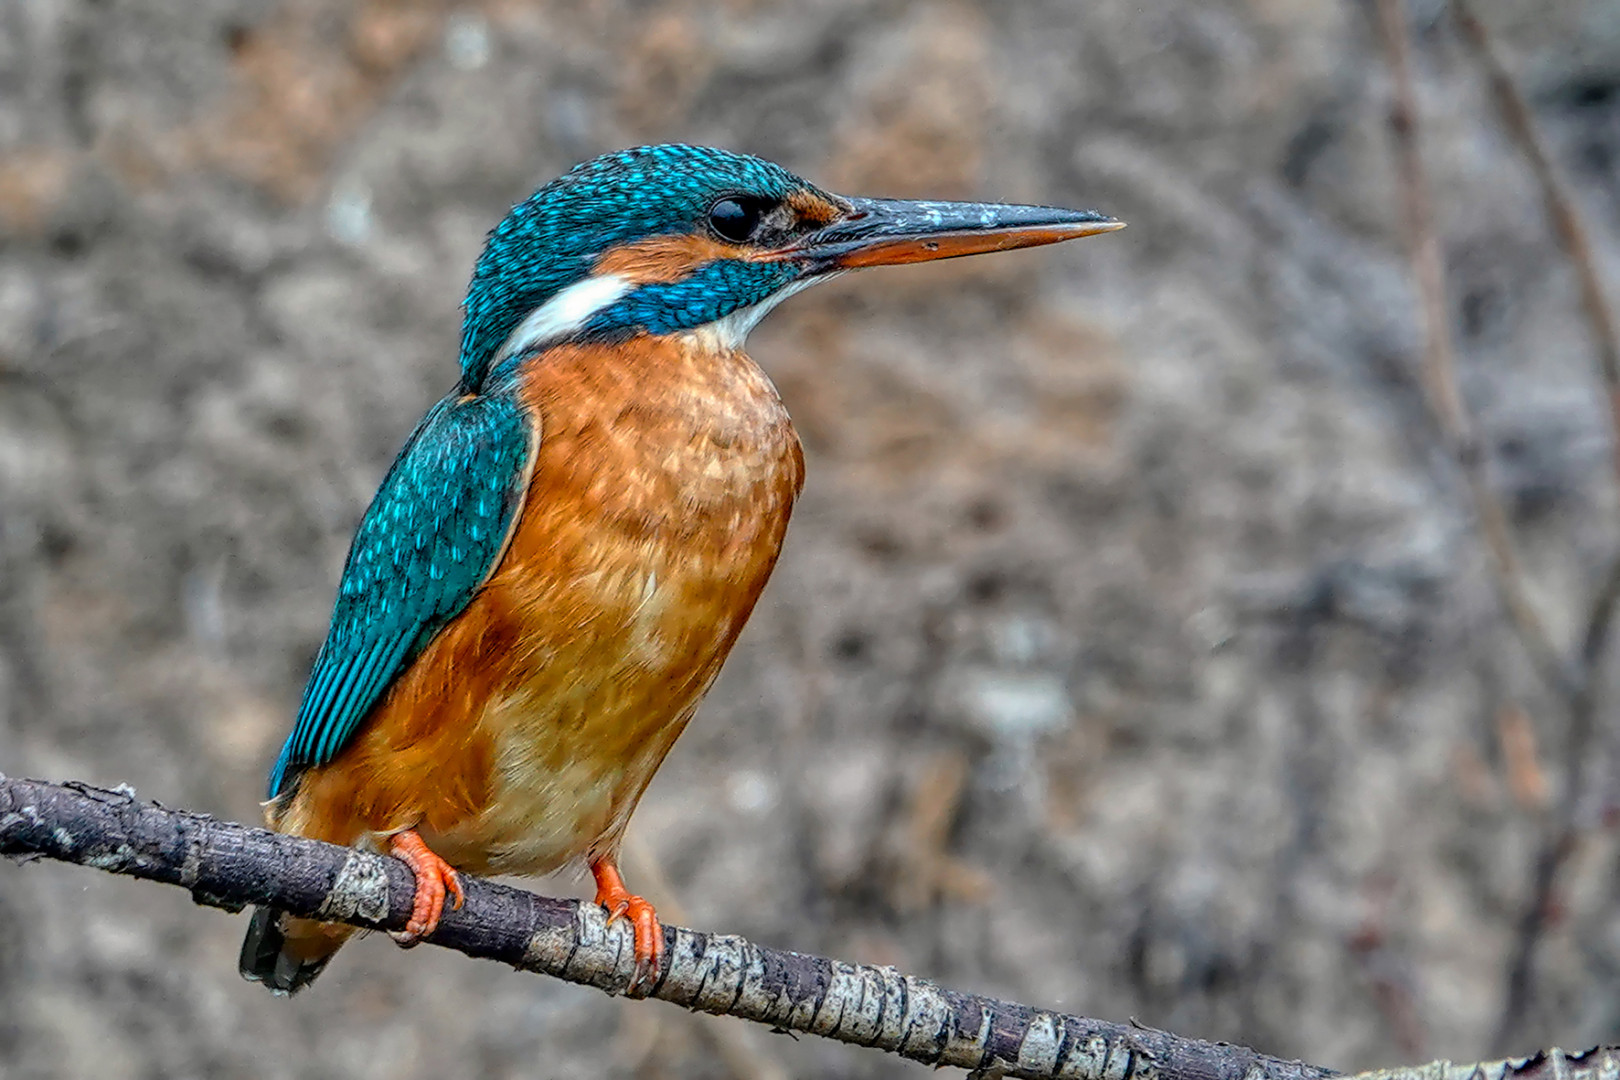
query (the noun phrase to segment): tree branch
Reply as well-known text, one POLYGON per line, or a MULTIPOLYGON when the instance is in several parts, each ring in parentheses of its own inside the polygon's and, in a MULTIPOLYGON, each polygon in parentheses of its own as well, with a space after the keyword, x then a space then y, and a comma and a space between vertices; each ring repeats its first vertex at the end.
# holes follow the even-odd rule
MULTIPOLYGON (((888 1051, 926 1064, 973 1069, 976 1075, 1083 1080, 1323 1080, 1340 1075, 1329 1069, 1265 1056, 1243 1047, 1187 1039, 1153 1029, 1077 1017, 947 989, 895 970, 770 949, 736 937, 666 926, 667 964, 650 995, 679 1005, 888 1051)), ((402 862, 382 856, 235 824, 138 800, 131 791, 0 777, 0 853, 21 862, 45 857, 187 888, 197 903, 237 912, 247 904, 267 904, 291 913, 377 929, 402 929, 409 915, 415 882, 402 862)), ((466 905, 447 913, 429 943, 618 994, 626 992, 634 973, 633 936, 624 922, 609 926, 595 903, 548 898, 466 876, 466 905)), ((1527 1059, 1461 1066, 1444 1063, 1365 1074, 1355 1080, 1605 1080, 1620 1073, 1620 1048, 1604 1048, 1576 1056, 1555 1050, 1527 1059)))

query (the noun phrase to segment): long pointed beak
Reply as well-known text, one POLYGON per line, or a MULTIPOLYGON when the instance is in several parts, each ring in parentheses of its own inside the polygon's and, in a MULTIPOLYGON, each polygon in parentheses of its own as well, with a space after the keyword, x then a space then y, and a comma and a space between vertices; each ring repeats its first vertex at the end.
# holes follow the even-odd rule
POLYGON ((1125 223, 1094 211, 1003 204, 850 198, 851 213, 775 252, 772 259, 799 259, 809 262, 814 273, 883 265, 904 264, 1043 245, 1124 229, 1125 223))

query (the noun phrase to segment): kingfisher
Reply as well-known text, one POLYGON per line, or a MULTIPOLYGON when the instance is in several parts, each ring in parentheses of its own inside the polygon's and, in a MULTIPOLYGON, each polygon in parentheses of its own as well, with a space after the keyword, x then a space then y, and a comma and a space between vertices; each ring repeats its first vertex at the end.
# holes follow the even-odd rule
MULTIPOLYGON (((650 985, 663 959, 664 937, 654 906, 627 888, 617 867, 621 839, 637 802, 720 670, 775 566, 805 469, 800 442, 772 381, 742 350, 748 331, 778 302, 844 271, 1041 245, 1113 231, 1124 224, 1098 212, 1015 205, 836 196, 761 158, 700 146, 658 144, 608 154, 579 165, 513 208, 488 237, 465 298, 457 384, 416 426, 363 516, 346 559, 329 624, 290 733, 270 773, 265 818, 273 830, 397 856, 414 874, 413 913, 396 939, 406 945, 433 935, 447 903, 462 904, 461 873, 541 875, 581 861, 595 878, 595 901, 632 926, 637 985, 650 985)), ((240 953, 240 974, 285 995, 309 985, 355 928, 255 910, 240 953)))

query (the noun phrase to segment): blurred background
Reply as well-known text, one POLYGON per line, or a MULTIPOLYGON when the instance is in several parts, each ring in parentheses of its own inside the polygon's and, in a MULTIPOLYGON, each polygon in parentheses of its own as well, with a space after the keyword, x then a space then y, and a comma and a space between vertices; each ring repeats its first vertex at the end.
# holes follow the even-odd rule
MULTIPOLYGON (((1419 324, 1387 125, 1391 86, 1369 5, 1341 0, 724 0, 258 0, 11 0, 0 4, 0 770, 134 787, 166 803, 249 821, 323 631, 348 538, 383 471, 420 414, 454 382, 461 292, 484 233, 511 204, 579 159, 640 142, 686 140, 756 152, 848 194, 1002 199, 1095 207, 1129 220, 1126 233, 1036 252, 849 276, 780 308, 749 342, 800 424, 811 474, 777 575, 706 707, 662 770, 635 819, 627 876, 670 917, 784 947, 897 966, 955 986, 1351 1067, 1620 1040, 1616 737, 1606 707, 1572 748, 1567 700, 1546 690, 1502 615, 1466 488, 1422 402, 1419 324), (1546 898, 1518 1015, 1500 1019, 1539 854, 1566 823, 1574 840, 1546 898), (1566 755, 1589 770, 1573 800, 1566 755)), ((61 865, 0 866, 0 1077, 923 1077, 922 1067, 808 1038, 794 1041, 374 937, 349 947, 305 996, 276 1001, 234 971, 243 923, 164 890, 61 865)), ((1442 3, 1419 0, 1408 13, 1461 381, 1523 556, 1528 591, 1560 650, 1575 651, 1619 534, 1608 415, 1574 278, 1474 59, 1442 3)), ((1481 3, 1586 220, 1600 269, 1620 281, 1620 3, 1610 0, 1481 3)), ((568 876, 536 886, 581 895, 568 876)))

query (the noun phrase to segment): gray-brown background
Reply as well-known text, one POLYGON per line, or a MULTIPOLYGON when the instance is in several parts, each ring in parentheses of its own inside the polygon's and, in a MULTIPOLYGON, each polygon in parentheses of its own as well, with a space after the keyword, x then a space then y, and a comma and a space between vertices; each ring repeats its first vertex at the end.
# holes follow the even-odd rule
MULTIPOLYGON (((452 382, 461 290, 485 229, 542 180, 605 148, 681 138, 760 153, 848 193, 998 198, 1100 207, 1132 222, 1126 233, 1044 251, 851 277, 786 304, 752 338, 805 434, 811 477, 777 577, 713 695, 635 818, 632 882, 695 925, 922 973, 969 988, 1350 1066, 1485 1052, 1541 810, 1558 792, 1561 721, 1501 626, 1461 486, 1433 439, 1412 374, 1419 342, 1384 123, 1388 84, 1364 6, 1339 0, 527 2, 0 0, 0 770, 132 785, 163 801, 248 820, 317 645, 351 529, 415 418, 452 382)), ((299 1000, 274 1000, 234 974, 241 921, 190 906, 180 895, 70 867, 0 865, 0 1077, 746 1076, 737 1047, 685 1015, 373 938, 355 945, 299 1000)), ((1567 641, 1617 532, 1606 428, 1573 286, 1529 181, 1439 3, 1416 4, 1419 71, 1463 372, 1549 623, 1567 641)), ((1487 5, 1589 218, 1600 259, 1620 280, 1620 7, 1608 0, 1487 5)), ((1620 930, 1613 839, 1598 831, 1572 864, 1545 948, 1525 1047, 1620 1038, 1620 930)), ((798 1076, 923 1076, 882 1055, 753 1033, 745 1047, 798 1076)), ((1600 782, 1585 817, 1601 823, 1620 793, 1600 782)))

